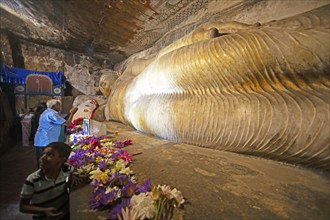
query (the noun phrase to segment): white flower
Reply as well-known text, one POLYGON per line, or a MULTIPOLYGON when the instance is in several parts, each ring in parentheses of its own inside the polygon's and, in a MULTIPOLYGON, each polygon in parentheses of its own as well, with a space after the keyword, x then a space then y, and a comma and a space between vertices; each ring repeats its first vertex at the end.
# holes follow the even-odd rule
POLYGON ((98 168, 97 169, 90 172, 90 175, 92 175, 88 178, 93 179, 99 179, 100 175, 104 172, 102 171, 98 168))
MULTIPOLYGON (((137 183, 137 177, 135 176, 131 176, 131 180, 133 183, 137 183)), ((132 170, 132 172, 133 172, 133 171, 132 170)))
POLYGON ((172 199, 173 197, 172 193, 171 195, 171 190, 170 186, 166 185, 161 185, 163 186, 158 185, 158 188, 160 188, 165 196, 169 199, 172 199))
POLYGON ((155 215, 155 211, 154 207, 153 200, 147 193, 141 193, 138 195, 133 195, 131 199, 131 207, 134 209, 139 210, 140 216, 141 214, 142 219, 148 218, 149 219, 153 218, 155 215))
POLYGON ((115 173, 116 172, 117 172, 115 168, 112 168, 110 173, 111 175, 115 173))
POLYGON ((104 158, 106 158, 106 164, 109 165, 113 165, 114 163, 114 162, 111 158, 106 155, 104 158))
POLYGON ((181 192, 175 188, 171 191, 172 196, 174 197, 178 204, 178 208, 181 204, 183 204, 185 200, 184 201, 183 196, 181 192))
POLYGON ((109 148, 114 146, 115 145, 111 142, 106 142, 102 143, 102 146, 105 147, 109 148))
POLYGON ((105 193, 107 193, 107 194, 113 191, 116 191, 116 194, 114 200, 121 198, 122 194, 122 190, 117 186, 112 187, 108 186, 107 185, 105 193))
POLYGON ((127 167, 119 171, 120 174, 124 174, 128 175, 133 173, 133 171, 131 171, 129 167, 127 167))
POLYGON ((142 220, 145 218, 142 218, 140 213, 139 210, 137 210, 133 208, 129 207, 131 208, 126 207, 122 209, 122 217, 119 215, 117 215, 118 219, 121 220, 142 220))
POLYGON ((119 171, 125 169, 126 165, 124 160, 122 159, 121 159, 117 161, 115 165, 116 172, 117 171, 119 171))
POLYGON ((116 186, 113 188, 118 191, 117 192, 116 195, 115 200, 121 198, 122 196, 122 190, 116 186))
POLYGON ((71 134, 69 137, 69 142, 73 142, 74 138, 74 134, 71 134))
POLYGON ((92 170, 93 170, 93 164, 88 164, 79 168, 77 168, 77 173, 82 175, 86 175, 87 174, 92 170))

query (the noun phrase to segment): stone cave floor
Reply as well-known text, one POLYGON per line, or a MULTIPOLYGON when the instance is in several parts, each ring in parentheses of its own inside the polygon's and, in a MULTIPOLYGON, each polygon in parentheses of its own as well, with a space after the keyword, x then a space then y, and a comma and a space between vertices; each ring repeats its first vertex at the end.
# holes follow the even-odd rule
MULTIPOLYGON (((273 219, 330 219, 330 179, 328 173, 296 166, 275 161, 199 147, 186 144, 178 144, 140 133, 125 125, 115 122, 106 122, 108 131, 119 133, 118 140, 123 140, 129 138, 133 140, 133 144, 125 148, 132 154, 138 154, 133 159, 131 169, 136 173, 138 180, 144 180, 150 178, 153 185, 166 184, 181 191, 187 202, 184 207, 183 214, 184 219, 191 220, 250 219, 258 220, 273 219)), ((2 183, 0 190, 0 215, 3 220, 20 220, 31 219, 30 215, 20 213, 18 209, 19 193, 26 176, 36 170, 34 147, 23 147, 19 144, 13 147, 0 155, 0 171, 2 183)), ((105 219, 106 215, 105 211, 97 212, 88 211, 88 201, 92 188, 87 185, 71 191, 70 198, 71 220, 94 219, 105 219)))

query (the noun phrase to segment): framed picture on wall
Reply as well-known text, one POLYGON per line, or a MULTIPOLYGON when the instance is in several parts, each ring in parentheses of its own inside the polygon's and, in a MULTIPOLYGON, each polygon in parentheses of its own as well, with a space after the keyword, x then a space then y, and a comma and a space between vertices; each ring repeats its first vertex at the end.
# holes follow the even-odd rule
POLYGON ((49 76, 45 75, 37 74, 29 74, 26 78, 26 94, 35 94, 35 95, 39 94, 48 95, 52 95, 53 91, 53 84, 52 80, 49 76))

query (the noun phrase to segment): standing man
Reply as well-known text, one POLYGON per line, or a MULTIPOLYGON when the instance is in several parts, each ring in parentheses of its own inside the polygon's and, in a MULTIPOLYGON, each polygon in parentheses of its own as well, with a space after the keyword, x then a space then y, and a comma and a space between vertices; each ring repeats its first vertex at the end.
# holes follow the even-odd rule
POLYGON ((77 110, 77 108, 70 109, 70 114, 67 120, 60 116, 59 112, 61 109, 61 101, 57 99, 52 99, 47 101, 46 106, 47 104, 47 109, 42 113, 39 120, 39 124, 34 140, 34 146, 36 147, 37 167, 39 170, 39 160, 43 152, 45 147, 50 143, 54 142, 58 142, 62 140, 60 140, 62 125, 70 125, 73 116, 77 110))

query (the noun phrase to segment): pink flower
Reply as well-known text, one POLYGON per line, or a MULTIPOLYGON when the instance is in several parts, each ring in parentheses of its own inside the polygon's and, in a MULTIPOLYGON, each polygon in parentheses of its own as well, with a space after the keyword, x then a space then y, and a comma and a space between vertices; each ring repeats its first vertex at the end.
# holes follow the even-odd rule
POLYGON ((122 154, 120 155, 122 159, 123 159, 127 162, 129 163, 132 162, 132 155, 128 153, 128 152, 124 150, 124 151, 119 152, 122 154))
POLYGON ((123 142, 124 146, 131 145, 132 145, 132 140, 130 139, 128 139, 123 142))
POLYGON ((97 147, 101 147, 101 144, 98 138, 94 136, 92 136, 91 138, 90 136, 89 142, 94 148, 97 147))

